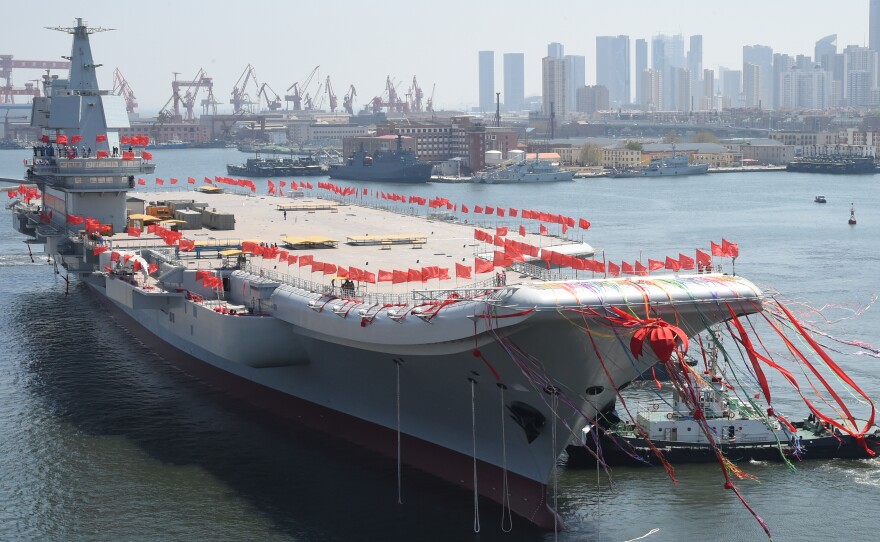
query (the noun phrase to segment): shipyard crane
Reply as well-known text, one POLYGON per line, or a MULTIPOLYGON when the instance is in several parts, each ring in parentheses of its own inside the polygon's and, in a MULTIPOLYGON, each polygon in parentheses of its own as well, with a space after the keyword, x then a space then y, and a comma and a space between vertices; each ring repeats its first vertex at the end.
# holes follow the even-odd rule
POLYGON ((394 83, 389 75, 386 79, 386 87, 383 95, 374 97, 371 101, 373 113, 377 113, 381 111, 383 107, 388 108, 388 112, 400 112, 408 110, 408 106, 400 99, 397 91, 397 87, 400 83, 394 83))
POLYGON ((426 106, 426 111, 432 113, 434 113, 434 96, 436 88, 436 83, 435 83, 432 88, 432 92, 431 96, 427 99, 426 106))
POLYGON ((343 107, 348 114, 353 115, 353 100, 357 95, 354 85, 352 84, 349 90, 343 98, 343 107))
POLYGON ((302 111, 302 105, 303 97, 320 66, 319 64, 311 71, 303 83, 295 82, 288 88, 286 92, 293 90, 293 94, 287 94, 284 98, 286 102, 294 102, 294 111, 302 111))
POLYGON ((133 114, 138 106, 135 95, 129 84, 117 67, 114 71, 114 84, 112 93, 123 97, 126 104, 126 110, 128 114, 133 114))
POLYGON ((30 83, 25 84, 24 88, 13 88, 12 71, 14 68, 47 70, 48 76, 48 70, 57 69, 70 69, 70 61, 48 61, 14 60, 12 55, 0 55, 0 103, 14 103, 14 97, 23 95, 35 97, 39 97, 40 93, 39 88, 30 83))
POLYGON ((248 84, 252 81, 254 86, 259 89, 259 84, 257 80, 254 67, 250 64, 248 64, 233 88, 232 95, 230 102, 233 106, 233 112, 237 113, 244 110, 250 111, 254 103, 246 91, 248 84))
POLYGON ((320 97, 323 101, 323 97, 321 97, 321 88, 323 84, 319 83, 313 96, 309 93, 305 93, 305 109, 308 111, 314 111, 320 108, 321 102, 316 105, 314 101, 320 97))
POLYGON ((325 86, 329 102, 330 112, 335 113, 338 104, 337 97, 333 91, 329 74, 326 79, 325 86))
POLYGON ((258 102, 261 97, 265 99, 267 104, 267 108, 272 111, 275 111, 281 108, 281 98, 267 83, 263 83, 261 86, 257 96, 258 102), (267 89, 271 93, 273 97, 268 94, 267 89))
POLYGON ((412 101, 410 106, 410 110, 414 112, 423 112, 423 92, 417 81, 415 74, 413 78, 411 90, 412 101))

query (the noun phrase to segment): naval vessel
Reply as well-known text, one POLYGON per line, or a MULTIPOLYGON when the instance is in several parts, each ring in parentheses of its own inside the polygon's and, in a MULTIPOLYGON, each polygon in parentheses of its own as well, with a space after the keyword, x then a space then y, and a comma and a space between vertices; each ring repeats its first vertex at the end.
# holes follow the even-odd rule
MULTIPOLYGON (((113 317, 175 366, 299 423, 319 428, 433 474, 487 499, 543 528, 561 528, 561 523, 547 496, 559 456, 572 436, 615 400, 617 390, 659 361, 651 349, 634 358, 626 345, 637 328, 670 326, 691 337, 724 320, 761 311, 763 293, 747 279, 719 274, 613 278, 594 272, 563 278, 503 272, 514 268, 491 244, 476 243, 473 224, 394 213, 377 205, 358 205, 357 199, 271 198, 215 190, 197 194, 213 212, 235 214, 233 233, 204 230, 177 232, 158 226, 143 227, 127 216, 126 199, 137 175, 151 173, 156 166, 138 149, 115 156, 120 130, 129 126, 123 99, 99 88, 89 35, 101 31, 78 19, 73 27, 55 28, 73 35, 69 78, 45 80, 46 96, 34 100, 32 123, 43 129, 47 151, 27 160, 26 181, 10 201, 14 227, 105 303, 113 317), (60 152, 67 138, 91 143, 96 155, 89 158, 60 152), (625 310, 638 325, 613 326, 625 310), (454 274, 444 267, 456 262, 454 274)), ((584 266, 587 262, 563 254, 588 253, 588 244, 576 250, 548 245, 550 238, 528 233, 516 250, 542 245, 555 262, 584 266)), ((172 206, 182 192, 149 192, 155 206, 172 206)))

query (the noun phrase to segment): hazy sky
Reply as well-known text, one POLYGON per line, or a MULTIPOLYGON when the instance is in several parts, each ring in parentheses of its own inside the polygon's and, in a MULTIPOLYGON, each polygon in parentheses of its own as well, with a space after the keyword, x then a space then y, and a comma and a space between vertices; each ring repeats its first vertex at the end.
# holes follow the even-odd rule
MULTIPOLYGON (((850 44, 867 45, 868 0, 840 0, 831 3, 812 0, 692 0, 518 1, 445 0, 441 2, 382 0, 376 1, 233 1, 219 0, 69 1, 43 0, 31 4, 17 3, 14 11, 7 5, 0 40, 0 52, 22 60, 51 60, 69 54, 70 35, 44 30, 44 26, 69 26, 80 16, 91 25, 117 29, 91 37, 102 86, 111 87, 113 69, 119 67, 131 85, 144 113, 160 109, 171 96, 172 71, 181 72, 181 80, 191 80, 201 67, 214 79, 216 99, 228 110, 231 90, 249 62, 255 67, 259 83, 266 83, 283 97, 287 88, 320 65, 315 81, 330 77, 341 108, 342 96, 353 83, 357 91, 356 109, 383 91, 387 74, 400 83, 397 91, 403 95, 415 75, 427 97, 436 83, 435 107, 460 108, 478 103, 477 51, 496 51, 496 91, 503 91, 502 54, 507 51, 525 53, 526 95, 540 94, 540 67, 548 42, 562 42, 566 54, 586 55, 588 84, 595 82, 595 36, 626 34, 633 40, 661 33, 684 35, 703 34, 704 68, 742 67, 742 45, 767 44, 777 53, 813 55, 814 41, 829 34, 838 34, 838 51, 850 44)), ((41 74, 35 71, 15 70, 13 76, 16 87, 41 74)))

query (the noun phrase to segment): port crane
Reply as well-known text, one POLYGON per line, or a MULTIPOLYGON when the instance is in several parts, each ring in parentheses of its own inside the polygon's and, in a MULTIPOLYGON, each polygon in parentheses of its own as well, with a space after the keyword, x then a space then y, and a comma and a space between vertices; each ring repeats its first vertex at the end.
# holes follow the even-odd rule
POLYGON ((176 78, 181 72, 173 72, 174 76, 172 83, 172 95, 160 110, 160 114, 164 113, 162 122, 172 122, 195 121, 194 108, 198 93, 201 88, 207 88, 208 97, 200 103, 206 112, 209 107, 205 104, 216 104, 213 94, 213 80, 201 67, 192 81, 181 81, 176 78), (181 115, 181 104, 186 114, 181 115), (185 94, 181 96, 181 89, 186 89, 185 94), (171 110, 168 109, 171 104, 171 110))
POLYGON ((349 90, 343 98, 343 107, 349 115, 353 115, 353 100, 357 95, 356 90, 353 84, 349 87, 349 90))
POLYGON ((423 112, 423 98, 424 94, 420 86, 419 86, 415 75, 413 76, 412 85, 408 93, 411 99, 409 102, 409 110, 415 112, 423 112))
POLYGON ((330 112, 335 113, 338 103, 337 97, 333 91, 329 74, 326 79, 325 86, 329 102, 330 112))
POLYGON ((430 113, 434 113, 434 96, 436 88, 436 83, 435 83, 432 88, 432 92, 431 96, 427 99, 426 106, 426 111, 430 113))
POLYGON ((259 84, 256 77, 255 68, 250 64, 248 64, 233 88, 232 95, 230 102, 233 106, 233 112, 237 113, 241 111, 246 111, 250 112, 253 107, 254 103, 246 91, 248 84, 252 81, 255 88, 259 89, 259 84))
POLYGON ((22 95, 36 97, 40 97, 40 92, 39 87, 31 83, 26 83, 24 88, 14 88, 12 80, 12 71, 14 68, 25 69, 38 69, 42 70, 63 69, 70 69, 70 61, 46 61, 14 60, 12 55, 0 55, 0 103, 15 103, 13 97, 22 95))
POLYGON ((303 97, 308 88, 310 83, 320 67, 320 65, 318 65, 310 72, 302 85, 298 82, 294 82, 287 90, 288 93, 293 89, 293 94, 286 94, 284 98, 286 102, 294 102, 294 111, 301 111, 302 107, 303 97))
POLYGON ((401 112, 409 109, 407 105, 399 98, 396 87, 400 84, 395 85, 389 75, 386 79, 386 87, 383 95, 374 97, 371 101, 372 107, 372 111, 375 113, 381 112, 383 107, 388 108, 388 112, 401 112), (383 99, 386 95, 388 99, 383 99))
POLYGON ((126 104, 126 109, 127 113, 132 114, 138 106, 135 95, 129 84, 118 68, 114 69, 114 84, 112 93, 123 97, 126 104))
POLYGON ((267 104, 267 108, 272 111, 275 111, 281 108, 281 98, 267 83, 263 83, 260 87, 257 97, 258 101, 261 98, 265 99, 267 104), (271 92, 272 98, 267 91, 271 92))

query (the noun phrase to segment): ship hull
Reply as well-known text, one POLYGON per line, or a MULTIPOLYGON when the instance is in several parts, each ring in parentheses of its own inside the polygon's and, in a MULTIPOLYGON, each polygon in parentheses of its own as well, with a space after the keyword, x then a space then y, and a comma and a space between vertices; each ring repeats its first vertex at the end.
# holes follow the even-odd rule
MULTIPOLYGON (((192 353, 193 347, 177 346, 167 340, 167 335, 160 336, 144 324, 142 316, 108 298, 106 290, 86 280, 93 294, 118 319, 118 323, 130 334, 177 369, 287 421, 323 432, 391 458, 397 458, 397 430, 294 395, 264 384, 232 367, 224 368, 192 353)), ((475 467, 478 493, 500 505, 504 503, 502 487, 506 477, 510 511, 544 529, 563 528, 563 522, 548 504, 546 483, 516 473, 497 465, 451 449, 400 431, 400 462, 428 473, 464 490, 473 491, 475 467)), ((362 358, 364 353, 328 353, 327 358, 343 359, 362 358)), ((381 401, 395 404, 394 390, 386 390, 381 401)), ((402 424, 417 417, 406 415, 405 406, 401 408, 402 424)), ((354 393, 325 390, 336 397, 354 393)), ((311 380, 305 387, 320 385, 311 380)), ((343 366, 329 371, 346 371, 343 366)), ((401 393, 405 395, 407 391, 404 383, 401 393)), ((361 377, 350 377, 358 383, 361 377)), ((561 441, 565 440, 565 434, 560 434, 561 441)))
POLYGON ((427 183, 430 179, 433 166, 427 163, 422 163, 399 167, 383 167, 378 165, 370 166, 331 166, 327 173, 332 179, 412 184, 427 183))
POLYGON ((615 173, 610 177, 619 178, 646 177, 675 176, 699 175, 708 173, 709 164, 696 164, 692 165, 679 167, 663 167, 639 170, 640 171, 615 173))
MULTIPOLYGON (((145 290, 120 277, 99 274, 84 278, 93 290, 131 323, 130 330, 173 364, 281 415, 396 458, 397 428, 407 446, 401 448, 400 460, 462 487, 472 489, 497 502, 503 502, 502 479, 507 478, 510 510, 543 528, 559 527, 555 513, 545 505, 546 485, 565 446, 597 412, 613 403, 617 390, 656 362, 656 358, 621 356, 617 337, 604 339, 589 333, 560 314, 560 308, 581 306, 590 290, 600 287, 605 297, 636 286, 628 283, 561 285, 557 288, 515 288, 501 300, 506 310, 488 313, 486 302, 470 301, 448 307, 431 323, 413 315, 399 321, 384 316, 368 323, 346 311, 321 306, 312 296, 282 285, 273 296, 274 316, 234 316, 217 312, 172 292, 145 290), (522 309, 540 306, 548 310, 522 309)), ((683 304, 677 312, 681 325, 691 333, 729 314, 726 303, 711 311, 683 304)), ((230 277, 230 296, 261 277, 237 271, 230 277)), ((751 312, 758 308, 753 297, 742 301, 728 300, 737 312, 751 312)), ((752 286, 730 283, 740 297, 752 286)))
POLYGON ((521 184, 534 183, 557 182, 568 182, 574 180, 574 172, 566 172, 562 171, 557 173, 526 175, 508 178, 502 177, 479 179, 476 182, 488 184, 521 184))
MULTIPOLYGON (((865 459, 869 456, 850 434, 837 437, 828 435, 823 437, 807 438, 802 441, 803 450, 798 456, 784 440, 781 444, 774 442, 721 442, 718 447, 727 458, 735 462, 748 461, 782 461, 784 457, 791 459, 865 459)), ((615 437, 618 441, 622 441, 626 449, 639 455, 642 461, 625 452, 609 438, 602 436, 600 440, 601 448, 601 457, 608 466, 625 466, 630 467, 661 466, 661 462, 645 439, 633 438, 615 437)), ((673 464, 718 462, 718 458, 713 447, 706 443, 684 444, 680 442, 657 440, 652 440, 653 446, 660 450, 667 461, 673 464)), ((589 438, 587 446, 579 445, 569 445, 566 450, 568 457, 567 466, 574 468, 595 467, 595 442, 589 438)), ((880 437, 873 436, 866 439, 866 443, 875 453, 880 451, 880 437)))

